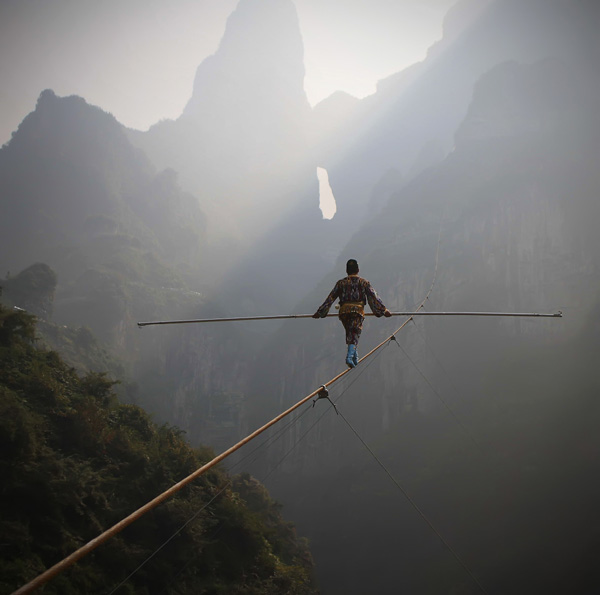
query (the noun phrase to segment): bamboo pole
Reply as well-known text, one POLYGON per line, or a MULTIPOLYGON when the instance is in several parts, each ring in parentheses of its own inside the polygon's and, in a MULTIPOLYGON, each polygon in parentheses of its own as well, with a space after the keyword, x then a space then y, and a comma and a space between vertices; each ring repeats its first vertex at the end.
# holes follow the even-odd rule
MULTIPOLYGON (((462 312, 458 311, 440 312, 414 311, 412 312, 391 312, 392 316, 463 316, 486 317, 526 317, 549 318, 562 318, 562 312, 550 313, 531 313, 487 312, 462 312)), ((158 321, 138 322, 137 324, 140 328, 153 325, 163 325, 186 324, 217 322, 253 321, 262 320, 272 320, 291 319, 312 318, 313 314, 294 314, 290 315, 276 315, 241 317, 209 318, 203 319, 174 320, 158 321)), ((329 313, 325 317, 337 317, 338 313, 329 313)), ((367 312, 364 316, 374 316, 373 313, 367 312)))
POLYGON ((237 450, 318 394, 323 388, 328 386, 349 372, 348 368, 318 389, 307 395, 295 404, 207 463, 120 521, 84 545, 62 560, 42 573, 31 581, 12 593, 12 595, 23 595, 31 593, 82 558, 145 514, 179 491, 185 486, 210 469, 237 450))

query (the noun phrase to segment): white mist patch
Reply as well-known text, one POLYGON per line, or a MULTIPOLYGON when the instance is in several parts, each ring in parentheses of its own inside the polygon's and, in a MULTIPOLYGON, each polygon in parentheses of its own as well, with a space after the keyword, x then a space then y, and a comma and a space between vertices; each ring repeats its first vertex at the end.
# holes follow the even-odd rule
POLYGON ((334 216, 337 210, 335 198, 329 183, 328 174, 327 170, 318 166, 316 169, 319 183, 319 205, 324 219, 332 219, 334 216))

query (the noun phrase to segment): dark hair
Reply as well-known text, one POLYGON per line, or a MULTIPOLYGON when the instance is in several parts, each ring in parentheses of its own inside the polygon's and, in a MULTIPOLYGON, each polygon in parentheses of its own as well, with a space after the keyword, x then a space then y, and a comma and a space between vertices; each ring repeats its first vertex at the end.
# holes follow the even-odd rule
POLYGON ((355 259, 351 259, 347 261, 346 267, 346 271, 348 275, 356 274, 359 272, 359 268, 358 263, 355 259))

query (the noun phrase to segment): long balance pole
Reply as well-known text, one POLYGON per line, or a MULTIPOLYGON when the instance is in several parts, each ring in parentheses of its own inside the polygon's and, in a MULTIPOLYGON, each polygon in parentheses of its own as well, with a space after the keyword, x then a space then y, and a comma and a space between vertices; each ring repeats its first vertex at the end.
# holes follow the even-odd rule
MULTIPOLYGON (((140 328, 145 326, 158 325, 187 324, 197 323, 220 322, 245 321, 289 319, 308 318, 312 318, 313 314, 293 314, 291 315, 278 315, 246 317, 213 318, 201 319, 178 320, 139 322, 137 324, 140 328)), ((467 316, 490 317, 549 317, 553 318, 562 317, 562 312, 550 313, 516 313, 494 312, 438 312, 414 311, 412 312, 391 312, 392 316, 467 316)), ((337 313, 328 313, 326 317, 338 317, 337 313)), ((365 313, 365 316, 374 316, 374 313, 365 313)))

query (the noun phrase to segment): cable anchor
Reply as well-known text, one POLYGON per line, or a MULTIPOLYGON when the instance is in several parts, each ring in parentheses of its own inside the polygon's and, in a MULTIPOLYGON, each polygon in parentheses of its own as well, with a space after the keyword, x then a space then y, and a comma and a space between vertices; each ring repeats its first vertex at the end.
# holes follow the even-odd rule
POLYGON ((317 401, 321 399, 327 399, 330 403, 334 409, 336 413, 336 415, 339 415, 336 406, 330 398, 329 393, 325 385, 322 385, 319 391, 315 400, 313 400, 312 405, 314 407, 317 401))

